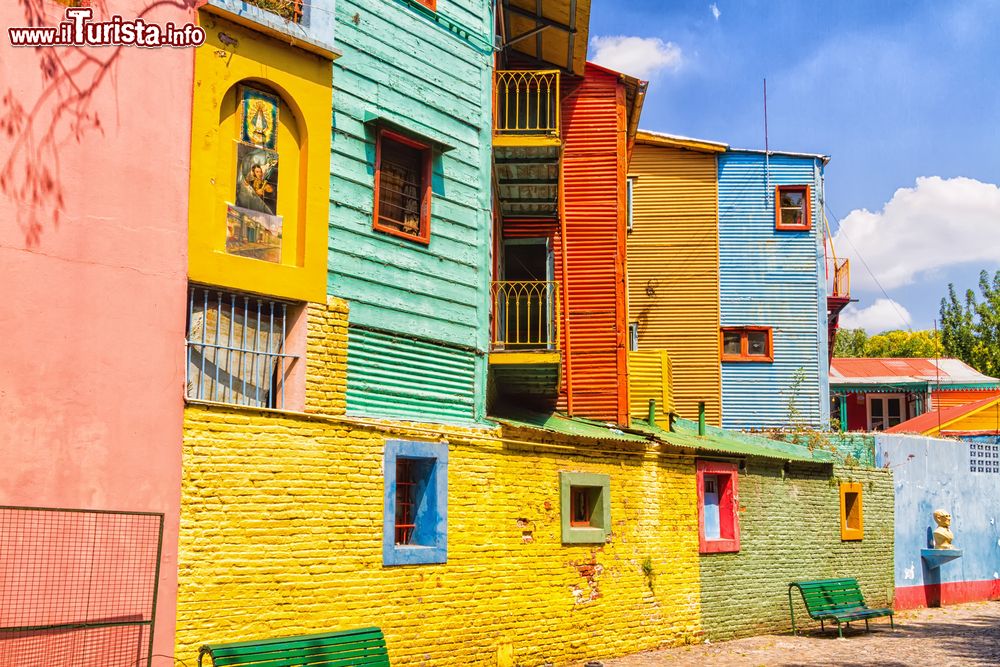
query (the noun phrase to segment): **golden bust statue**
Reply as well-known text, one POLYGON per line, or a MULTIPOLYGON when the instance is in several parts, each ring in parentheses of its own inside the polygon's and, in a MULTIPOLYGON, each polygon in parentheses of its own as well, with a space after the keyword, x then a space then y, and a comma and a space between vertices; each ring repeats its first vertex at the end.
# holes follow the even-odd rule
POLYGON ((938 527, 933 532, 934 549, 955 549, 952 543, 954 536, 950 529, 951 519, 951 514, 941 508, 933 512, 933 517, 938 527))

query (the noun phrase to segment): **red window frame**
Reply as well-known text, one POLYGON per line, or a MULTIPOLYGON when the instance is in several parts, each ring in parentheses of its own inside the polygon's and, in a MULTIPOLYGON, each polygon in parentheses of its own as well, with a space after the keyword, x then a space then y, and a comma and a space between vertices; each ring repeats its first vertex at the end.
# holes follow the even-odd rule
POLYGON ((721 327, 719 336, 720 354, 721 361, 728 361, 748 363, 768 363, 774 361, 773 327, 760 326, 746 326, 744 327, 721 327), (749 355, 749 332, 767 332, 767 355, 749 355), (741 343, 741 351, 739 355, 725 353, 725 333, 736 333, 740 335, 741 343))
POLYGON ((696 461, 697 487, 697 502, 699 533, 699 553, 727 553, 740 551, 740 530, 738 512, 738 468, 737 464, 711 461, 696 461), (721 539, 707 539, 705 533, 705 475, 713 475, 719 477, 719 499, 720 529, 721 539), (729 478, 723 483, 723 477, 729 478))
POLYGON ((811 213, 811 190, 809 185, 780 185, 775 187, 775 230, 782 231, 806 231, 811 230, 812 226, 811 213), (804 196, 804 224, 796 225, 787 225, 782 223, 781 208, 781 196, 782 192, 801 192, 804 196))
POLYGON ((373 229, 385 233, 411 241, 427 245, 430 241, 432 182, 432 148, 429 144, 423 143, 388 129, 378 129, 376 137, 376 147, 373 214, 373 229), (415 235, 407 233, 393 226, 380 222, 380 202, 382 147, 384 139, 422 151, 421 164, 422 181, 420 185, 421 191, 419 233, 415 235))

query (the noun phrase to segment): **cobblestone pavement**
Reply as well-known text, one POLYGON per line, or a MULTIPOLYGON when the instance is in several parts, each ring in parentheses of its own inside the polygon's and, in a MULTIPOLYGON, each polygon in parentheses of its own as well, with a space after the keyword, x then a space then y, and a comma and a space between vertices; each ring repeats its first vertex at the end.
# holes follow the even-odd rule
POLYGON ((853 628, 839 641, 835 631, 822 635, 817 628, 807 636, 769 635, 738 640, 648 652, 602 662, 604 667, 703 666, 807 666, 824 665, 848 667, 875 665, 886 667, 911 666, 929 666, 1000 665, 1000 602, 981 602, 935 609, 927 609, 896 613, 896 632, 891 632, 887 619, 872 620, 870 634, 853 628))

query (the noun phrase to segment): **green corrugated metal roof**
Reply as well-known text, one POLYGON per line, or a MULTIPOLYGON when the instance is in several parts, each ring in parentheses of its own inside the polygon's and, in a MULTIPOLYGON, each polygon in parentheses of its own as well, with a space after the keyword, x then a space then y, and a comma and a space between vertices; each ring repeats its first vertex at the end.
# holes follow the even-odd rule
POLYGON ((634 442, 646 442, 650 439, 644 436, 623 431, 616 426, 590 420, 570 417, 554 413, 550 414, 536 413, 525 411, 508 412, 503 416, 491 416, 491 419, 503 424, 515 427, 535 429, 570 436, 595 440, 616 440, 634 442))
POLYGON ((811 450, 804 446, 769 439, 759 436, 707 426, 705 436, 697 436, 697 423, 676 418, 674 431, 649 426, 646 422, 634 421, 627 432, 615 425, 582 418, 565 416, 556 413, 548 414, 517 411, 492 417, 495 421, 509 426, 539 430, 592 440, 661 443, 690 450, 740 456, 753 456, 785 460, 818 463, 832 463, 835 459, 831 453, 823 450, 811 450))
MULTIPOLYGON (((818 449, 811 449, 805 446, 766 438, 761 436, 706 425, 706 436, 697 436, 698 426, 697 422, 677 418, 674 422, 674 431, 668 432, 657 429, 665 435, 659 438, 673 445, 676 439, 689 443, 694 440, 695 445, 676 443, 680 446, 694 446, 701 449, 741 455, 818 463, 832 463, 836 460, 832 453, 818 449)), ((648 429, 648 425, 642 424, 648 429)))

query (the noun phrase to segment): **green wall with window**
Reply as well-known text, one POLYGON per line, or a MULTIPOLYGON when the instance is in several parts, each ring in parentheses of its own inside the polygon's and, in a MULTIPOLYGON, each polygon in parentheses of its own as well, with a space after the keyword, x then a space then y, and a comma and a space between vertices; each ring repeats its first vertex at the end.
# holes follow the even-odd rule
MULTIPOLYGON (((737 511, 740 530, 739 552, 726 553, 702 553, 700 558, 701 608, 704 636, 713 641, 791 629, 787 586, 791 581, 846 577, 856 577, 870 607, 891 606, 893 595, 894 494, 892 470, 839 466, 817 465, 750 458, 738 475, 737 511), (862 492, 863 539, 844 541, 841 532, 841 483, 860 483, 862 492)), ((797 626, 812 626, 797 592, 794 601, 797 626)))
POLYGON ((435 12, 412 0, 340 0, 336 5, 337 45, 344 55, 334 62, 328 292, 350 302, 348 413, 433 421, 476 421, 483 417, 488 336, 491 214, 490 188, 491 142, 492 4, 487 0, 439 0, 435 12), (376 171, 376 136, 383 127, 430 147, 431 191, 428 242, 373 229, 376 171), (428 412, 427 405, 444 407, 428 412))

